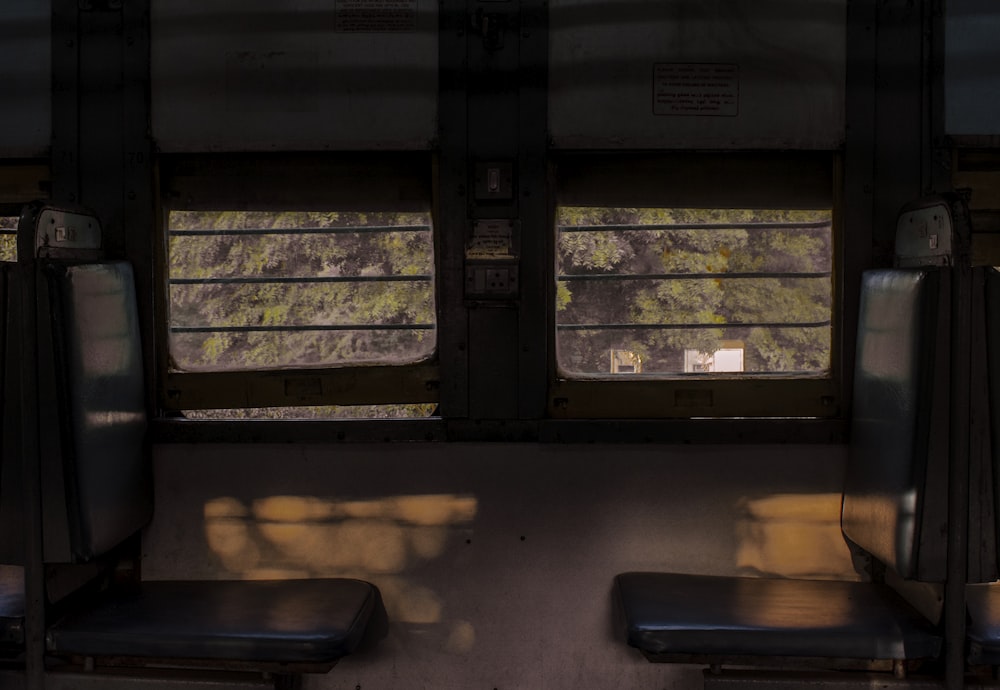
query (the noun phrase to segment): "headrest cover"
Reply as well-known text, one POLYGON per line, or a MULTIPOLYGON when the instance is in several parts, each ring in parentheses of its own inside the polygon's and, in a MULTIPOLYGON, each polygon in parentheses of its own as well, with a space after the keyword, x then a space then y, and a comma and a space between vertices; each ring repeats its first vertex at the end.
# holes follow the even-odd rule
POLYGON ((898 218, 895 243, 896 251, 896 265, 900 267, 939 266, 951 266, 954 245, 952 216, 948 203, 944 198, 920 202, 904 207, 898 218))
POLYGON ((100 222, 97 217, 84 208, 63 208, 51 206, 43 206, 36 212, 34 231, 36 256, 46 256, 52 254, 52 250, 95 250, 101 249, 102 237, 100 222))

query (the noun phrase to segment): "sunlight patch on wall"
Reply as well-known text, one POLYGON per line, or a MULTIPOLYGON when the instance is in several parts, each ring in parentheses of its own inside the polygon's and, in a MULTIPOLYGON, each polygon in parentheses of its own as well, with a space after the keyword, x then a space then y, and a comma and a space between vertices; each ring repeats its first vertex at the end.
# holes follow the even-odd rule
POLYGON ((469 621, 459 620, 454 623, 446 644, 447 651, 458 654, 463 654, 471 651, 475 644, 475 628, 469 621))
POLYGON ((392 497, 357 501, 332 501, 316 497, 284 496, 274 496, 254 501, 252 509, 257 520, 280 522, 297 522, 305 520, 320 520, 354 518, 381 519, 423 525, 443 525, 470 521, 476 516, 477 502, 475 498, 443 494, 430 494, 392 497))
POLYGON ((739 517, 736 524, 737 551, 736 560, 739 569, 747 573, 789 577, 854 580, 860 579, 851 564, 850 554, 840 530, 841 493, 821 494, 779 494, 757 499, 741 499, 737 506, 739 517))
MULTIPOLYGON (((403 623, 424 624, 444 622, 444 601, 433 589, 414 582, 405 575, 413 568, 443 556, 452 540, 462 539, 476 515, 479 503, 473 497, 450 494, 427 494, 344 501, 311 496, 278 495, 245 502, 233 497, 216 497, 204 505, 206 543, 230 575, 246 579, 281 579, 311 577, 358 577, 372 581, 379 587, 392 620, 403 623)), ((444 645, 451 651, 462 654, 474 645, 475 630, 454 621, 444 645)))

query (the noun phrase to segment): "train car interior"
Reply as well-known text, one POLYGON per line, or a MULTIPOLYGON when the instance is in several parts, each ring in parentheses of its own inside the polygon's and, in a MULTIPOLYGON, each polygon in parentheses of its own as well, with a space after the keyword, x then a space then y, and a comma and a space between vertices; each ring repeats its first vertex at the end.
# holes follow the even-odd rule
POLYGON ((454 689, 458 690, 1000 688, 1000 23, 995 0, 3 0, 0 9, 0 508, 0 687, 19 690, 454 689))

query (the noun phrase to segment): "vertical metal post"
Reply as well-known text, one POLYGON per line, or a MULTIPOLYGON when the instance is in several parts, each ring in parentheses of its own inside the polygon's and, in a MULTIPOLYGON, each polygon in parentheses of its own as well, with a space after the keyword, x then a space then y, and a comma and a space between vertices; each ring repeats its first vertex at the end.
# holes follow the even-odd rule
MULTIPOLYGON (((25 536, 25 650, 26 684, 28 690, 43 690, 45 683, 45 593, 43 509, 42 505, 38 378, 38 296, 33 227, 27 227, 23 217, 18 236, 18 279, 20 322, 21 451, 25 536)), ((58 202, 80 203, 81 197, 79 102, 80 98, 80 40, 78 0, 52 0, 51 84, 52 120, 51 147, 52 198, 58 202)))
POLYGON ((124 252, 122 217, 123 159, 123 131, 124 122, 122 102, 123 79, 122 68, 122 5, 108 2, 106 8, 98 3, 87 3, 88 9, 79 11, 79 81, 78 102, 80 202, 95 210, 101 219, 103 248, 109 256, 120 257, 124 252))
POLYGON ((122 197, 122 224, 124 256, 131 261, 135 271, 143 360, 146 364, 145 380, 148 412, 155 411, 157 377, 156 373, 155 244, 158 238, 155 214, 157 205, 153 183, 153 148, 151 134, 150 73, 150 0, 128 0, 122 7, 122 69, 123 79, 122 108, 122 150, 123 186, 119 191, 122 197))
POLYGON ((879 3, 876 72, 878 99, 875 115, 876 145, 874 226, 876 265, 890 266, 894 255, 895 223, 900 208, 920 196, 923 191, 921 166, 928 143, 924 137, 923 120, 919 115, 924 110, 925 74, 922 31, 923 27, 922 3, 911 0, 884 0, 879 3))
MULTIPOLYGON (((875 0, 854 0, 847 7, 846 136, 843 169, 843 191, 840 206, 842 218, 838 218, 839 241, 838 248, 844 270, 840 272, 838 303, 842 311, 841 355, 838 359, 842 374, 843 390, 841 396, 843 400, 851 400, 858 315, 862 271, 872 265, 873 226, 875 190, 875 139, 877 12, 875 0), (845 241, 849 228, 850 242, 845 241)), ((849 418, 849 410, 845 410, 845 417, 849 418)))
POLYGON ((945 88, 944 81, 945 59, 945 0, 925 0, 925 29, 924 27, 927 80, 928 85, 925 109, 928 121, 924 137, 925 143, 924 183, 928 193, 946 191, 951 188, 951 149, 945 137, 945 88))
MULTIPOLYGON (((466 117, 467 149, 464 163, 468 203, 463 237, 469 236, 476 220, 513 220, 513 252, 524 241, 525 233, 538 231, 521 223, 520 190, 523 183, 517 163, 520 159, 521 67, 520 57, 522 9, 520 0, 469 0, 464 4, 467 27, 466 117), (494 161, 512 166, 513 175, 509 197, 485 198, 476 181, 480 166, 494 161)), ((526 299, 537 299, 538 295, 529 295, 521 285, 514 294, 476 295, 465 290, 468 324, 468 364, 469 416, 476 419, 512 419, 518 417, 520 317, 526 299)), ((518 262, 527 270, 523 254, 518 262)), ((521 276, 531 271, 520 270, 521 276)))
POLYGON ((519 204, 521 223, 521 299, 519 304, 518 347, 518 370, 519 416, 523 419, 539 419, 545 417, 549 380, 548 335, 555 326, 548 321, 555 303, 554 256, 552 249, 554 241, 549 213, 547 149, 548 73, 548 0, 522 0, 520 18, 519 156, 518 160, 519 204))
POLYGON ((450 418, 463 418, 469 415, 468 381, 469 353, 467 315, 462 296, 465 222, 467 216, 468 192, 465 174, 467 151, 467 61, 468 23, 465 0, 441 0, 439 7, 439 54, 438 139, 439 156, 436 167, 435 204, 438 247, 439 357, 441 374, 440 405, 441 414, 450 418))
POLYGON ((954 218, 954 267, 952 272, 951 375, 949 440, 948 531, 948 573, 945 591, 945 661, 946 685, 949 690, 958 690, 964 686, 965 656, 965 623, 966 615, 965 592, 967 573, 968 551, 970 396, 971 386, 971 273, 969 249, 970 242, 968 217, 954 218))
POLYGON ((80 203, 79 140, 79 41, 77 0, 52 0, 52 77, 52 148, 51 152, 52 198, 58 201, 80 203))
POLYGON ((27 690, 42 690, 44 686, 45 626, 45 592, 44 553, 39 435, 37 286, 35 273, 34 238, 33 227, 29 227, 28 218, 22 217, 18 233, 18 269, 15 283, 19 298, 17 305, 20 328, 20 386, 21 452, 25 539, 24 550, 25 586, 25 658, 27 690))

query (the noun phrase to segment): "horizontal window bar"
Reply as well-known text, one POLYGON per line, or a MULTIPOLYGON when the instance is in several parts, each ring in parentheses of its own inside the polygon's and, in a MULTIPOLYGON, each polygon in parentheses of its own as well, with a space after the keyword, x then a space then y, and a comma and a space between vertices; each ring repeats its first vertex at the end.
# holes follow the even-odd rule
POLYGON ((250 236, 273 235, 314 235, 337 234, 411 232, 419 232, 431 230, 429 225, 402 225, 400 226, 368 226, 321 228, 269 228, 229 229, 173 229, 169 231, 170 236, 250 236))
POLYGON ((248 277, 226 278, 171 278, 168 282, 172 285, 246 284, 296 284, 319 283, 355 283, 378 282, 429 282, 433 279, 431 275, 388 275, 384 276, 328 276, 306 277, 248 277))
POLYGON ((349 331, 353 330, 362 331, 413 330, 432 330, 436 327, 432 324, 338 324, 334 325, 275 326, 228 326, 206 327, 195 327, 173 326, 169 328, 172 333, 236 333, 259 332, 313 332, 336 331, 349 331))
POLYGON ((617 323, 611 324, 557 324, 556 329, 561 330, 571 330, 575 331, 588 330, 652 330, 656 329, 667 330, 746 328, 814 328, 827 327, 831 325, 830 319, 825 321, 792 323, 750 323, 746 322, 724 323, 674 324, 650 324, 646 323, 628 324, 617 323))
POLYGON ((651 274, 569 274, 556 276, 558 281, 579 280, 673 280, 696 279, 755 279, 770 278, 775 279, 792 278, 809 279, 828 278, 832 276, 832 272, 781 272, 711 273, 685 273, 651 274))
POLYGON ((675 230, 730 230, 734 229, 751 230, 798 229, 806 230, 823 229, 828 229, 833 226, 830 220, 822 221, 790 222, 714 223, 662 224, 636 225, 624 224, 559 226, 559 232, 614 232, 637 231, 675 230))

